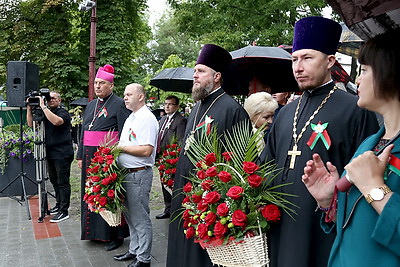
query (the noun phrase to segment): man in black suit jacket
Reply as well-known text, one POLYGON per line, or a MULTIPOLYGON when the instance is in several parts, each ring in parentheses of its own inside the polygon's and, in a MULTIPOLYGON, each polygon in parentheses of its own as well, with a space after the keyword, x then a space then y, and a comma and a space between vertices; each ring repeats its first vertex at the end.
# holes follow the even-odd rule
MULTIPOLYGON (((166 113, 160 120, 159 125, 159 145, 157 149, 158 153, 162 152, 166 147, 166 145, 171 144, 171 140, 175 135, 179 144, 181 143, 184 136, 186 125, 187 119, 180 114, 178 110, 179 108, 179 98, 173 95, 169 95, 165 100, 164 105, 164 109, 166 113)), ((164 212, 156 216, 157 220, 158 219, 170 218, 171 199, 172 197, 170 192, 165 189, 163 184, 162 189, 165 206, 164 212)))

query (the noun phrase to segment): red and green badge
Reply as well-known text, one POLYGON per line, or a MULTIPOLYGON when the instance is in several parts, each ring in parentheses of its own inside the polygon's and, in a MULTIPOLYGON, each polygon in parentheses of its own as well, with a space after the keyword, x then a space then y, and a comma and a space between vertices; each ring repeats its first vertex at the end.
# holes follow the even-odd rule
POLYGON ((317 123, 319 124, 315 124, 311 123, 311 127, 314 132, 311 134, 310 138, 307 143, 307 144, 312 150, 314 148, 318 140, 319 140, 320 138, 328 151, 331 145, 331 140, 328 133, 326 129, 328 125, 328 122, 323 124, 320 122, 317 123))
POLYGON ((106 118, 108 115, 108 113, 105 107, 104 107, 100 113, 99 113, 98 117, 101 118, 99 117, 104 116, 106 118))
POLYGON ((129 141, 135 140, 137 137, 133 130, 130 128, 129 131, 129 141))
POLYGON ((206 115, 205 119, 206 120, 202 122, 197 125, 195 130, 198 130, 203 128, 207 135, 210 133, 211 129, 211 124, 214 120, 210 115, 210 117, 206 115))

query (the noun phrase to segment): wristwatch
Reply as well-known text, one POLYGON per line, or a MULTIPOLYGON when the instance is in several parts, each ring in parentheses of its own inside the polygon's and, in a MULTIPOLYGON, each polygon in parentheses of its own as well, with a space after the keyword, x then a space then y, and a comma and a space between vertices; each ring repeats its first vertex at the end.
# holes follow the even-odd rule
POLYGON ((365 197, 368 203, 369 204, 370 204, 374 201, 379 201, 383 199, 385 195, 393 191, 386 185, 384 185, 378 188, 373 188, 367 196, 365 197))

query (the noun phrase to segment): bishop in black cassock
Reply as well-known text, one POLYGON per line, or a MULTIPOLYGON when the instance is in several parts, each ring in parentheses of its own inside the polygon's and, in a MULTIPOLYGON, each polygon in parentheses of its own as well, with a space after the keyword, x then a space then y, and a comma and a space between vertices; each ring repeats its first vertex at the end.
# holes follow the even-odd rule
MULTIPOLYGON (((113 94, 112 89, 113 83, 111 83, 111 89, 104 90, 103 87, 109 85, 104 83, 113 81, 113 75, 112 77, 105 71, 100 68, 96 76, 96 82, 95 89, 96 95, 100 97, 90 102, 85 110, 82 126, 82 136, 77 153, 77 159, 82 161, 82 169, 81 190, 82 198, 85 193, 86 169, 90 164, 91 160, 99 145, 103 141, 106 134, 111 130, 116 138, 122 130, 125 121, 131 112, 126 108, 123 99, 113 94)), ((123 238, 129 236, 129 230, 127 225, 115 227, 110 227, 104 219, 99 214, 89 211, 86 203, 82 200, 81 215, 81 240, 91 240, 108 241, 123 240, 123 238)))
MULTIPOLYGON (((169 227, 167 265, 169 267, 202 267, 213 266, 206 251, 201 248, 199 244, 195 243, 193 239, 186 239, 181 218, 183 194, 182 188, 189 181, 184 178, 189 176, 194 167, 185 153, 185 149, 182 149, 177 167, 174 184, 171 212, 171 222, 169 227)), ((213 87, 209 93, 199 101, 195 105, 188 119, 183 146, 188 138, 197 125, 205 121, 206 116, 212 119, 211 125, 217 126, 217 132, 220 134, 240 121, 249 119, 245 110, 233 98, 226 94, 220 86, 220 82, 215 82, 211 77, 211 82, 213 87)), ((214 45, 205 45, 202 50, 196 64, 194 78, 195 84, 200 71, 215 71, 219 73, 225 69, 231 60, 230 54, 222 48, 214 45)), ((195 132, 194 138, 198 138, 199 132, 195 132)))
POLYGON ((313 153, 318 153, 324 162, 329 161, 336 165, 340 174, 358 146, 365 138, 378 130, 378 126, 375 114, 360 108, 356 105, 357 97, 339 89, 333 90, 335 83, 331 80, 328 59, 334 63, 334 57, 341 30, 340 25, 330 20, 319 17, 304 18, 296 23, 293 50, 293 71, 300 87, 304 92, 300 98, 282 108, 277 117, 270 132, 264 152, 267 160, 274 160, 278 168, 282 168, 282 172, 275 178, 274 185, 292 183, 280 189, 284 192, 298 196, 287 199, 298 206, 293 219, 283 212, 280 222, 272 226, 268 235, 268 245, 270 261, 270 267, 319 267, 326 266, 329 254, 334 238, 334 234, 325 234, 320 227, 320 221, 324 213, 316 208, 317 204, 304 185, 301 179, 306 162, 312 158, 313 153), (321 82, 313 87, 303 87, 309 80, 310 75, 315 75, 319 70, 307 73, 307 62, 314 61, 316 57, 321 57, 323 63, 317 68, 326 67, 319 73, 321 82), (302 155, 293 155, 295 144, 293 131, 294 121, 298 122, 296 128, 297 149, 302 155), (300 138, 301 132, 307 121, 308 125, 300 138), (319 109, 315 116, 310 120, 311 115, 319 109), (293 167, 289 166, 292 160, 293 167), (321 126, 315 127, 320 122, 321 126), (326 97, 326 103, 322 104, 326 97), (293 120, 296 114, 297 120, 293 120))

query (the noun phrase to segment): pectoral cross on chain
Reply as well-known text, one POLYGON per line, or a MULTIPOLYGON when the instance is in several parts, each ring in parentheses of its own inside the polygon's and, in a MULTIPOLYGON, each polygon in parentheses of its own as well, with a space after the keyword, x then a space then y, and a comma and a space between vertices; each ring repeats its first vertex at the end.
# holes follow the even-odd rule
POLYGON ((289 167, 290 169, 294 169, 296 157, 301 155, 301 151, 298 151, 297 148, 297 144, 295 144, 292 149, 293 150, 291 150, 286 153, 290 156, 291 156, 289 167))

